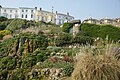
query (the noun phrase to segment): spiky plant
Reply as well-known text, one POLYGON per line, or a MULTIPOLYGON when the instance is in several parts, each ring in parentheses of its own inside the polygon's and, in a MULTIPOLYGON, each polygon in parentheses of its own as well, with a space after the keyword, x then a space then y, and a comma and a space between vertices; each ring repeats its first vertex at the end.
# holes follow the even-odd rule
POLYGON ((115 46, 117 46, 112 44, 108 44, 103 47, 105 48, 99 49, 98 47, 94 46, 94 47, 89 45, 81 47, 79 54, 76 55, 76 61, 75 65, 74 70, 70 79, 73 80, 120 80, 120 60, 117 58, 119 57, 118 54, 120 53, 119 51, 120 49, 118 48, 119 49, 115 49, 115 46))

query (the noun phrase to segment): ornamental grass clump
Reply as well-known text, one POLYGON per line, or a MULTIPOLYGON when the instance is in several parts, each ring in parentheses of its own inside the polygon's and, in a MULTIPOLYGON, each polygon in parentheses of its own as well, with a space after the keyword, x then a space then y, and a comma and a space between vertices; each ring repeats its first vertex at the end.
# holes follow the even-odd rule
POLYGON ((115 50, 115 45, 110 44, 110 45, 103 46, 105 47, 101 49, 96 48, 98 47, 87 46, 81 47, 79 55, 78 53, 76 57, 76 62, 74 68, 74 70, 70 79, 71 80, 120 80, 120 61, 118 57, 118 56, 120 53, 120 52, 117 51, 120 51, 120 47, 119 49, 118 47, 119 50, 116 49, 115 50))

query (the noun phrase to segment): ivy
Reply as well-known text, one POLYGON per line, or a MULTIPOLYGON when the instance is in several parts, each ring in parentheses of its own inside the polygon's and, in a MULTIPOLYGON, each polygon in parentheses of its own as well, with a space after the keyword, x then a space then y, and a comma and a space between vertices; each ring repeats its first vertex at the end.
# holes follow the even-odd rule
POLYGON ((74 27, 73 26, 73 24, 71 23, 64 23, 62 29, 63 32, 69 33, 70 28, 74 27))

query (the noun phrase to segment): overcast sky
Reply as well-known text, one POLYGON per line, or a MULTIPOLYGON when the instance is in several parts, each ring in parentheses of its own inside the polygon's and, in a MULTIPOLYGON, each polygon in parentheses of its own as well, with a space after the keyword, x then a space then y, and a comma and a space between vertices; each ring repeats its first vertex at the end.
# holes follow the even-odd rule
POLYGON ((70 12, 71 15, 75 17, 75 19, 79 19, 84 20, 84 19, 92 17, 98 19, 104 18, 106 17, 111 18, 115 18, 120 17, 120 0, 0 0, 0 5, 2 5, 4 7, 28 7, 32 8, 37 7, 42 7, 42 9, 50 11, 52 10, 52 5, 54 8, 54 12, 57 11, 61 13, 65 13, 70 12))

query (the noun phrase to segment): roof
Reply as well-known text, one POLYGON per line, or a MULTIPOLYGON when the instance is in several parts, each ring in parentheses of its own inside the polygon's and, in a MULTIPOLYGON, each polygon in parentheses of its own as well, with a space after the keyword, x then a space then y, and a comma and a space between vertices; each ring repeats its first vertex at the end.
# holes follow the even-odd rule
POLYGON ((90 20, 94 21, 98 21, 100 20, 90 18, 83 21, 89 21, 90 20))
POLYGON ((39 10, 37 11, 42 12, 51 13, 52 15, 52 12, 47 11, 43 10, 39 10))
POLYGON ((69 23, 77 24, 77 23, 81 24, 81 20, 74 20, 69 23))
POLYGON ((56 14, 58 15, 62 15, 71 17, 75 18, 74 17, 66 14, 58 13, 56 14))
POLYGON ((10 8, 2 7, 2 9, 19 9, 17 8, 10 8))
POLYGON ((36 8, 32 8, 24 7, 18 7, 21 9, 34 9, 36 8))

